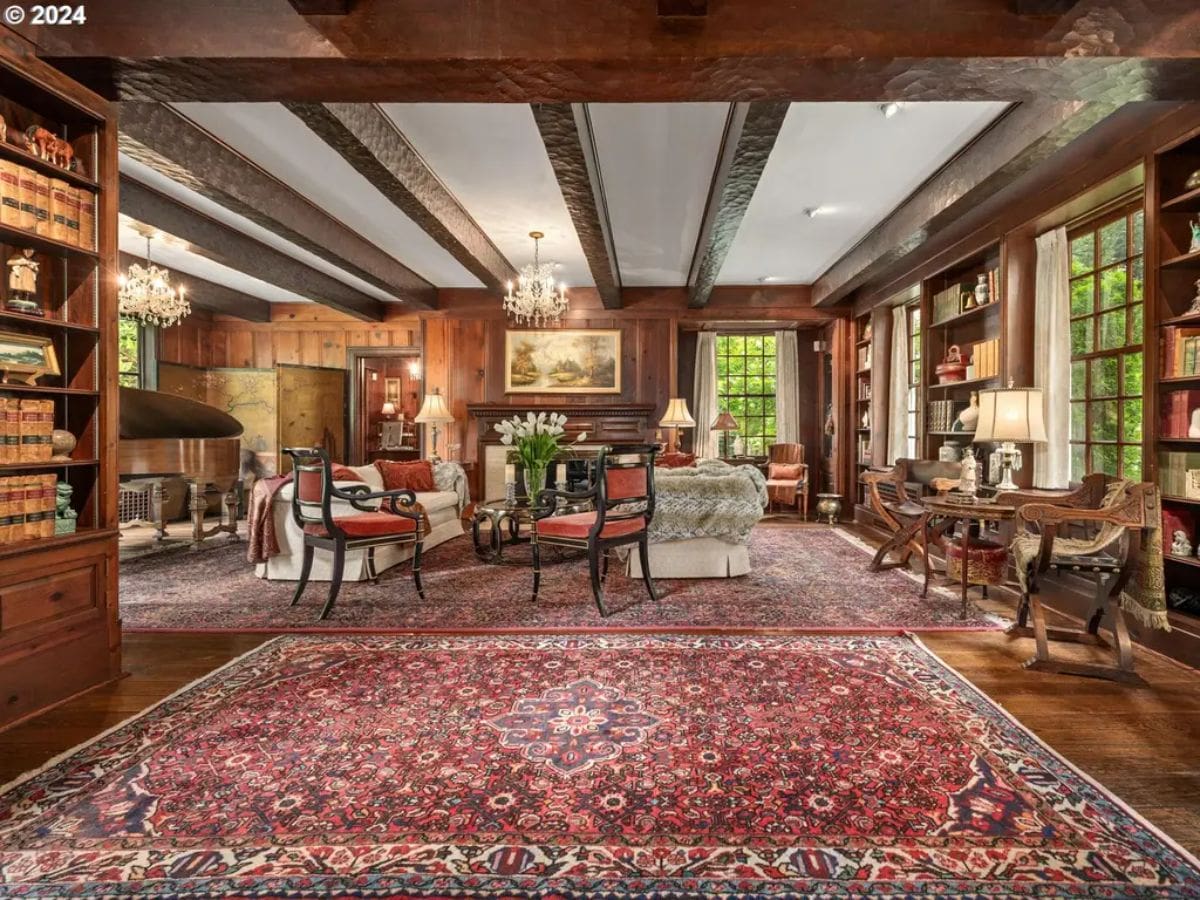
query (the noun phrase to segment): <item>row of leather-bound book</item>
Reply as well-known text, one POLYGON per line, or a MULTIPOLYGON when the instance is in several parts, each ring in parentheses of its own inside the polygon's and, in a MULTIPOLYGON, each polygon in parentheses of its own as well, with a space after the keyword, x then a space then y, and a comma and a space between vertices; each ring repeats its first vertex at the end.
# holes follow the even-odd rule
POLYGON ((0 544, 53 537, 55 533, 55 522, 57 483, 57 474, 28 474, 0 478, 0 544))
POLYGON ((72 186, 63 180, 37 172, 10 160, 0 159, 0 224, 71 245, 93 250, 95 246, 95 194, 89 189, 72 186))
POLYGON ((55 408, 53 399, 32 399, 0 396, 0 464, 13 464, 48 461, 52 455, 55 408))

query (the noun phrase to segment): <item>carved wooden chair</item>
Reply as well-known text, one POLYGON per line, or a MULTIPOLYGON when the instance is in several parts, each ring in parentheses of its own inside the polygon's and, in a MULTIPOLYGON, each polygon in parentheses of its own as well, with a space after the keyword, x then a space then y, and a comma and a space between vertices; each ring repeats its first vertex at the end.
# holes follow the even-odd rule
MULTIPOLYGON (((920 534, 925 508, 916 498, 910 497, 907 484, 916 484, 939 495, 958 487, 961 468, 958 463, 901 458, 888 470, 867 470, 859 479, 867 486, 867 497, 870 508, 893 533, 877 550, 868 571, 875 572, 906 566, 914 553, 923 559, 925 550, 920 534), (887 558, 890 553, 898 554, 897 559, 888 563, 887 558)), ((930 539, 939 546, 942 534, 953 522, 945 522, 930 539)))
POLYGON ((997 503, 1017 506, 1017 525, 1025 531, 1017 534, 1013 548, 1022 589, 1017 622, 1008 633, 1035 638, 1036 655, 1025 663, 1026 668, 1140 683, 1135 671, 1132 644, 1120 599, 1137 567, 1139 555, 1152 530, 1160 527, 1156 486, 1148 483, 1118 482, 1100 473, 1088 475, 1078 490, 1050 499, 1036 491, 1008 491, 997 496, 997 503), (1084 630, 1048 628, 1039 595, 1039 580, 1048 572, 1094 576, 1097 587, 1092 611, 1084 630), (1055 659, 1050 656, 1049 641, 1077 643, 1106 647, 1110 646, 1098 632, 1106 611, 1111 611, 1115 666, 1055 659), (1090 536, 1066 538, 1059 532, 1072 525, 1099 529, 1090 536))
POLYGON ((770 506, 777 503, 784 506, 797 506, 803 520, 807 518, 808 498, 808 468, 805 462, 805 448, 803 444, 797 443, 781 442, 770 445, 768 452, 767 490, 770 506), (792 470, 796 472, 795 477, 791 477, 792 470))
POLYGON ((604 447, 599 453, 593 483, 586 490, 571 492, 548 489, 539 492, 534 506, 531 539, 534 572, 533 601, 537 600, 541 577, 541 545, 549 545, 587 550, 592 588, 597 606, 602 616, 608 615, 603 592, 603 583, 607 575, 609 550, 622 545, 637 544, 644 583, 652 600, 659 600, 651 575, 648 556, 648 530, 655 508, 654 462, 657 449, 650 444, 604 447), (575 502, 591 500, 595 508, 592 512, 555 516, 554 512, 559 498, 575 502))
POLYGON ((424 533, 422 516, 412 490, 401 490, 372 492, 366 484, 338 488, 334 483, 331 463, 326 450, 319 448, 285 448, 283 452, 293 458, 294 486, 292 505, 293 520, 304 533, 301 575, 292 602, 293 607, 298 603, 308 583, 315 550, 321 548, 333 552, 332 576, 328 597, 319 618, 326 619, 333 608, 343 580, 345 557, 347 551, 365 549, 368 574, 372 580, 378 578, 374 566, 374 549, 385 544, 414 544, 412 563, 413 580, 420 598, 425 599, 420 576, 421 555, 424 533), (334 500, 344 501, 360 513, 352 516, 335 516, 331 505, 334 500), (366 505, 366 501, 379 501, 379 507, 366 505))

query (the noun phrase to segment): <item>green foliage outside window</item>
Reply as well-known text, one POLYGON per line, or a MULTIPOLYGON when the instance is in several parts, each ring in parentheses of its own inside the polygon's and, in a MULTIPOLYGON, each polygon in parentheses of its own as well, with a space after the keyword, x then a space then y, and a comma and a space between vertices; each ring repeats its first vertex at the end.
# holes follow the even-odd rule
POLYGON ((118 322, 118 341, 119 381, 121 385, 136 388, 141 386, 141 344, 143 335, 142 327, 135 319, 121 318, 118 322))
MULTIPOLYGON (((718 407, 731 413, 740 426, 738 432, 744 441, 746 454, 764 456, 776 437, 776 338, 772 335, 719 335, 716 342, 718 407)), ((706 427, 709 423, 698 423, 699 427, 706 427)))
POLYGON ((1143 257, 1143 212, 1130 210, 1103 224, 1072 233, 1070 246, 1071 379, 1071 479, 1077 481, 1094 470, 1136 479, 1142 476, 1144 354, 1143 257))

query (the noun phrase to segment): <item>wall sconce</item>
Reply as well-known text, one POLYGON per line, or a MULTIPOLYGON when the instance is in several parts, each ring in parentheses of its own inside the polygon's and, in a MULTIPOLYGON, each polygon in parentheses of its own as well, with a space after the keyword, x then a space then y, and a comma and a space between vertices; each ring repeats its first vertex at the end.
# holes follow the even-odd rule
POLYGON ((415 379, 420 379, 422 374, 421 362, 418 360, 411 360, 407 366, 407 370, 410 376, 415 379))

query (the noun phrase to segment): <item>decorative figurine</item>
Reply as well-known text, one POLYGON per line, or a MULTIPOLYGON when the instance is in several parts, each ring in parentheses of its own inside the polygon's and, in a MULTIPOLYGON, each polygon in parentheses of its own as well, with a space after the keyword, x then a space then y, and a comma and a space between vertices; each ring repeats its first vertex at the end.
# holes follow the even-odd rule
POLYGON ((860 422, 861 427, 865 429, 870 428, 870 414, 869 410, 863 412, 860 422))
POLYGON ((10 271, 8 280, 9 294, 6 305, 9 310, 30 315, 44 316, 38 300, 37 282, 40 265, 33 257, 34 250, 26 248, 13 255, 6 261, 10 271))
POLYGON ((57 428, 52 431, 52 452, 51 461, 71 461, 71 454, 77 445, 77 439, 71 432, 57 428))
POLYGON ((1191 239, 1188 253, 1200 251, 1200 217, 1189 222, 1191 233, 1191 239))
POLYGON ((68 482, 59 481, 56 486, 55 535, 75 534, 76 528, 77 512, 71 508, 71 501, 73 488, 68 482))
POLYGON ((1187 312, 1188 315, 1196 314, 1200 314, 1200 279, 1198 279, 1194 282, 1196 289, 1196 294, 1187 312))
POLYGON ((974 290, 975 303, 980 306, 989 304, 991 300, 987 274, 981 274, 977 276, 977 283, 974 290))
POLYGON ((969 433, 973 433, 976 429, 980 415, 979 408, 979 397, 978 392, 972 390, 968 407, 962 410, 958 416, 955 425, 954 430, 969 433))
POLYGON ((1190 174, 1184 185, 1186 190, 1192 190, 1200 188, 1200 169, 1197 169, 1190 174))
POLYGON ((961 463, 959 491, 971 497, 975 496, 979 487, 978 478, 978 462, 971 448, 967 448, 963 454, 961 463))
POLYGON ((1193 548, 1187 537, 1186 533, 1182 530, 1174 530, 1172 537, 1173 537, 1170 549, 1171 555, 1184 557, 1191 556, 1193 548))

